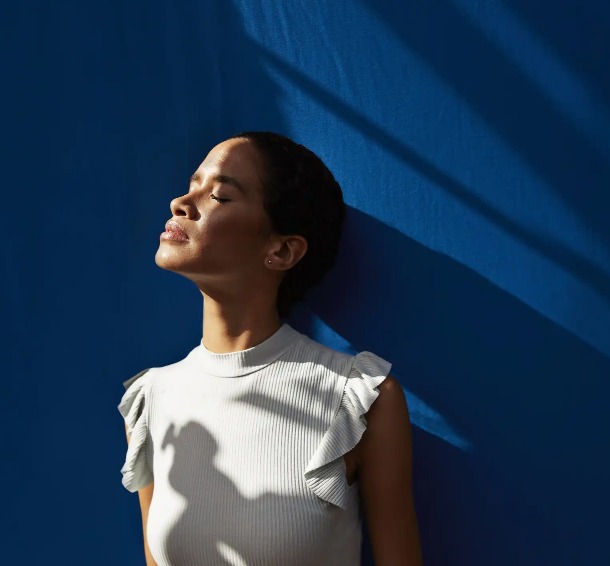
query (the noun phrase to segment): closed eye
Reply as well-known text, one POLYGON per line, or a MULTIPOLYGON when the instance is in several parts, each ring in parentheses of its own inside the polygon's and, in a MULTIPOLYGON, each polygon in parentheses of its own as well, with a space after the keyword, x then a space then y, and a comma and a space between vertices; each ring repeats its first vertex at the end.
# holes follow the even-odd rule
POLYGON ((211 194, 210 197, 216 200, 221 203, 227 202, 231 199, 222 198, 218 197, 213 194, 211 194))

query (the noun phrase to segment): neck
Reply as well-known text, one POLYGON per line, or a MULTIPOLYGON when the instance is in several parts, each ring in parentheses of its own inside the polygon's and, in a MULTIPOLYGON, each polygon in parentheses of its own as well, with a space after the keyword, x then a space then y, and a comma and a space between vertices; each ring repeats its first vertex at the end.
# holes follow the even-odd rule
POLYGON ((221 302, 203 293, 203 319, 202 342, 209 351, 217 353, 226 353, 244 350, 260 344, 276 332, 283 325, 274 302, 266 304, 262 300, 242 302, 221 302))

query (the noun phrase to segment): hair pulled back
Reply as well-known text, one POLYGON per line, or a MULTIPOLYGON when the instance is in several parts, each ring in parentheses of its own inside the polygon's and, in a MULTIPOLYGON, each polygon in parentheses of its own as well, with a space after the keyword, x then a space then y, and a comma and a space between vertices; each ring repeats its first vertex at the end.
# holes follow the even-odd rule
POLYGON ((308 290, 319 283, 334 265, 340 242, 346 211, 341 188, 331 172, 315 153, 285 136, 273 132, 255 131, 245 131, 230 137, 248 139, 261 154, 264 196, 263 204, 273 229, 280 234, 299 234, 307 240, 308 246, 306 254, 287 272, 279 287, 276 302, 279 316, 283 318, 289 315, 292 305, 305 297, 308 290))

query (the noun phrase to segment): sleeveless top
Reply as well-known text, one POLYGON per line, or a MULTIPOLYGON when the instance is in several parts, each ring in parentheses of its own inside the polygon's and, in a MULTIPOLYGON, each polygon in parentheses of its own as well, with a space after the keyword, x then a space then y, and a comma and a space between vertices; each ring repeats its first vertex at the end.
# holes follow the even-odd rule
POLYGON ((389 362, 366 350, 353 356, 328 348, 284 323, 270 338, 249 349, 227 353, 212 353, 201 343, 179 362, 142 371, 123 383, 126 390, 117 408, 125 420, 130 438, 122 471, 122 484, 132 493, 155 481, 146 529, 149 548, 159 566, 237 565, 242 566, 351 566, 360 564, 361 540, 361 516, 357 483, 348 486, 343 456, 356 446, 366 428, 365 414, 379 394, 377 388, 392 367, 389 362))

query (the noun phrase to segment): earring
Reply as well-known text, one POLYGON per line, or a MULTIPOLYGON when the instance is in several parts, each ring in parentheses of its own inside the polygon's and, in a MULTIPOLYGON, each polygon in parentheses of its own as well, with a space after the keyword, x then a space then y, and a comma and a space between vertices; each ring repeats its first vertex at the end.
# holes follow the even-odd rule
POLYGON ((267 259, 268 263, 272 263, 272 260, 268 259, 268 261, 267 259))

